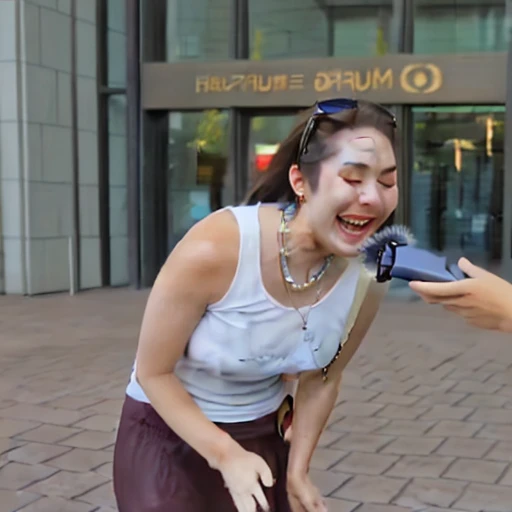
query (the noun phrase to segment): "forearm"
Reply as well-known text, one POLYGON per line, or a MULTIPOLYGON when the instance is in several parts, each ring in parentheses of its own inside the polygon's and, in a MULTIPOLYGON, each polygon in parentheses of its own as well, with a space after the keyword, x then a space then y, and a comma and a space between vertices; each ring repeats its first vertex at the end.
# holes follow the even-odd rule
POLYGON ((236 443, 234 439, 207 418, 175 375, 171 373, 158 376, 147 377, 140 383, 155 410, 172 430, 203 457, 213 469, 218 469, 223 458, 236 443))
POLYGON ((293 421, 293 430, 288 467, 288 477, 303 476, 308 472, 311 458, 338 396, 341 378, 341 374, 331 377, 324 383, 321 372, 315 372, 301 375, 295 401, 293 421))
POLYGON ((311 458, 326 423, 338 397, 343 371, 359 347, 376 315, 381 300, 387 290, 387 286, 371 284, 364 299, 354 324, 349 333, 339 357, 330 365, 328 381, 324 382, 321 371, 304 373, 300 376, 293 419, 291 447, 288 468, 288 476, 292 478, 302 476, 308 472, 311 458))

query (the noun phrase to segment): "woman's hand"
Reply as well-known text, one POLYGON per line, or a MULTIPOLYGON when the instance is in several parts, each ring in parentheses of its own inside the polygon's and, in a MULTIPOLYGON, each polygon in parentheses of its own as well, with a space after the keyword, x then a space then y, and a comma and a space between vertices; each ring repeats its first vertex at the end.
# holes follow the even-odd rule
POLYGON ((465 257, 459 261, 459 266, 470 278, 448 283, 411 282, 410 287, 422 297, 425 302, 432 304, 440 304, 446 309, 466 319, 469 324, 483 329, 498 330, 505 332, 512 332, 512 284, 493 274, 469 262, 465 257))
POLYGON ((263 458, 256 454, 248 451, 236 443, 230 450, 221 460, 217 469, 221 472, 226 486, 231 495, 238 512, 256 512, 258 503, 263 511, 269 511, 269 505, 267 500, 263 491, 262 484, 266 487, 272 487, 274 483, 273 475, 268 465, 263 458))
POLYGON ((317 487, 313 485, 308 475, 303 475, 301 476, 288 476, 287 485, 289 503, 292 512, 329 512, 321 494, 317 487))

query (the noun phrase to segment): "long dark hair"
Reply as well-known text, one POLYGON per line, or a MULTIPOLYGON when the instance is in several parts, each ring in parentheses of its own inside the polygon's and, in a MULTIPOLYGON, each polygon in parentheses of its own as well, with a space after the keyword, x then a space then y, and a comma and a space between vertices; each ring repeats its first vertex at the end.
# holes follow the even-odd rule
POLYGON ((312 190, 316 189, 319 177, 318 169, 319 163, 329 155, 328 140, 333 134, 345 128, 372 127, 378 130, 389 139, 396 153, 396 128, 389 114, 379 105, 368 101, 358 100, 358 107, 324 117, 320 120, 315 132, 308 145, 308 162, 296 162, 301 137, 308 120, 314 111, 315 107, 311 107, 300 114, 296 125, 288 136, 280 145, 269 165, 267 171, 262 174, 248 193, 243 203, 247 204, 283 202, 295 201, 295 194, 289 182, 289 169, 293 164, 298 163, 312 190))

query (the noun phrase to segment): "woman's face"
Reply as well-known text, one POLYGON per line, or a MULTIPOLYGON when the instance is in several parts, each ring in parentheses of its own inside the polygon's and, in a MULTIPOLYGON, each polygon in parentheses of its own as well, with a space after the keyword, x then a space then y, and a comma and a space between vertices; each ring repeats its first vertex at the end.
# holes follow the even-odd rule
POLYGON ((305 180, 304 189, 306 201, 304 208, 311 229, 317 242, 330 253, 348 257, 357 255, 361 243, 381 226, 396 208, 398 199, 396 159, 390 140, 372 126, 353 129, 345 129, 333 135, 329 141, 332 155, 320 163, 318 187, 314 193, 305 180))

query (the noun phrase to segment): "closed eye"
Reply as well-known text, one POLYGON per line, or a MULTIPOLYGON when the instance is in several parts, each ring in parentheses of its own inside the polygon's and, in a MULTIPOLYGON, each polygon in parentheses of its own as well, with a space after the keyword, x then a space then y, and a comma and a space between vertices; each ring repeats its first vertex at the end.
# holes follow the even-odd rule
POLYGON ((397 184, 395 183, 387 183, 379 182, 383 187, 388 188, 392 188, 397 184))
MULTIPOLYGON (((351 185, 356 185, 362 183, 362 181, 361 179, 357 179, 343 178, 345 182, 351 185)), ((381 185, 385 188, 393 188, 396 184, 395 182, 391 183, 378 182, 381 185)))

